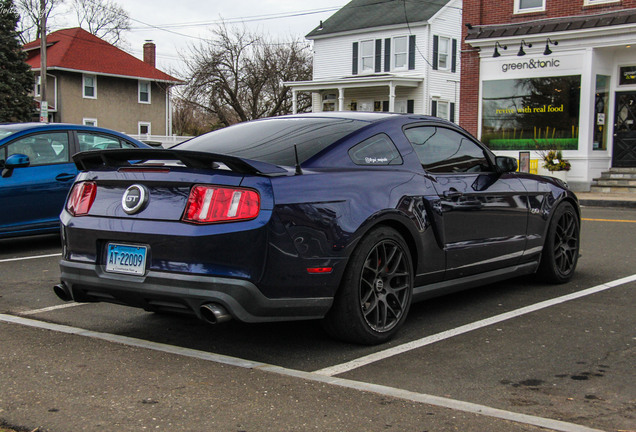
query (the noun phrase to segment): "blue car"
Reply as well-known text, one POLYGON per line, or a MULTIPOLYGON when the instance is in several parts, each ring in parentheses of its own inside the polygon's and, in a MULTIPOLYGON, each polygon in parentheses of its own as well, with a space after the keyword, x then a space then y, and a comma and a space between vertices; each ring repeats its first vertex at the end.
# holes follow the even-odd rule
POLYGON ((112 148, 148 148, 149 146, 118 132, 95 127, 67 124, 23 123, 0 124, 0 169, 2 173, 0 180, 0 238, 37 234, 59 232, 59 215, 78 171, 71 158, 76 152, 112 148))
POLYGON ((381 343, 393 337, 405 320, 412 302, 512 277, 536 273, 549 282, 562 283, 572 279, 579 255, 580 212, 576 196, 558 179, 516 172, 516 159, 496 155, 455 124, 433 117, 380 113, 335 112, 287 116, 247 122, 199 136, 170 149, 107 150, 79 153, 74 159, 81 171, 61 215, 63 254, 60 264, 62 282, 53 289, 61 299, 82 302, 112 302, 159 312, 190 313, 213 324, 233 319, 249 323, 321 318, 328 333, 343 340, 365 344, 381 343))

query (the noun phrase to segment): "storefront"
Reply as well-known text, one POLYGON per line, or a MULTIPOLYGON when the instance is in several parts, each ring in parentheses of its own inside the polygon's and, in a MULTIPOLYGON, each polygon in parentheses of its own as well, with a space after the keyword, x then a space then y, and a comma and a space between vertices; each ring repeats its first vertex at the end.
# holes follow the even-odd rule
POLYGON ((518 157, 519 152, 530 151, 531 159, 538 160, 541 168, 543 156, 550 150, 560 150, 571 165, 566 181, 576 190, 588 190, 593 179, 612 167, 636 167, 636 25, 628 25, 563 32, 555 32, 512 37, 476 37, 466 42, 479 50, 479 111, 477 128, 480 139, 498 154, 518 157))

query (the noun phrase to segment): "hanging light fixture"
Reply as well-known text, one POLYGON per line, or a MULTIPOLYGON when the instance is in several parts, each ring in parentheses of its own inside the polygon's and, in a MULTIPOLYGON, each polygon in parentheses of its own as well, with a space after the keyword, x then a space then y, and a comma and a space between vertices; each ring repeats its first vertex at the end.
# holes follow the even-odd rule
POLYGON ((502 50, 507 50, 507 46, 506 45, 502 45, 498 42, 496 42, 493 55, 492 57, 495 58, 500 57, 501 55, 498 50, 498 47, 504 49, 502 50))
POLYGON ((525 46, 531 49, 532 45, 531 43, 526 43, 523 39, 520 44, 520 48, 518 54, 517 52, 517 56, 522 56, 526 55, 525 51, 523 49, 524 45, 525 46))
POLYGON ((557 44, 558 46, 558 41, 552 41, 549 37, 546 42, 546 46, 543 54, 546 55, 548 55, 552 54, 552 51, 549 46, 551 44, 556 46, 557 44))

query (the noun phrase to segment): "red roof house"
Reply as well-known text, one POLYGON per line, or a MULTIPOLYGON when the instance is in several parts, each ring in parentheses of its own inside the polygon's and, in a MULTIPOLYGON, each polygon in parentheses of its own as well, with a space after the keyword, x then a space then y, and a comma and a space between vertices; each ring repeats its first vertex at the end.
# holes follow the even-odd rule
MULTIPOLYGON (((80 27, 53 32, 47 36, 47 99, 49 103, 49 121, 97 125, 133 134, 170 135, 170 88, 181 81, 155 68, 155 45, 151 41, 145 44, 143 61, 106 42, 80 27)), ((22 46, 28 55, 27 61, 36 75, 35 99, 39 100, 40 39, 22 46)))

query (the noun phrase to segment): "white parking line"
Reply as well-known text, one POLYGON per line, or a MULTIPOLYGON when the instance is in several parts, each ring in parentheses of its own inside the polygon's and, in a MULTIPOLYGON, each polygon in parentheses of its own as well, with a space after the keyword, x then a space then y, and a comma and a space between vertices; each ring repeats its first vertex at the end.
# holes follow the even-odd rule
POLYGON ((19 315, 26 316, 47 312, 55 310, 67 308, 90 304, 88 303, 81 303, 73 302, 71 303, 67 303, 59 305, 33 310, 26 311, 22 312, 19 312, 19 315))
POLYGON ((315 371, 314 373, 327 376, 335 376, 372 363, 428 345, 462 334, 533 312, 565 302, 583 297, 609 289, 613 287, 628 283, 636 280, 636 275, 632 275, 621 279, 567 295, 548 300, 495 316, 478 321, 417 340, 413 341, 359 358, 348 362, 315 371))
POLYGON ((529 415, 512 412, 477 404, 385 386, 328 376, 320 375, 315 373, 289 369, 264 363, 251 361, 238 358, 164 344, 123 336, 91 331, 79 328, 56 324, 48 323, 32 319, 0 314, 0 322, 16 324, 108 341, 138 348, 142 348, 249 369, 253 369, 285 376, 347 388, 359 391, 364 391, 414 402, 480 415, 536 426, 562 432, 603 432, 603 431, 571 423, 529 415))
POLYGON ((343 372, 442 340, 496 323, 517 317, 558 304, 607 290, 636 280, 636 275, 623 278, 574 293, 532 305, 431 336, 343 364, 313 372, 306 372, 233 357, 107 333, 96 332, 80 328, 56 324, 10 315, 0 314, 0 322, 16 324, 108 341, 125 345, 179 355, 244 368, 261 370, 267 372, 373 393, 431 405, 535 426, 563 432, 602 432, 602 431, 571 423, 508 411, 477 404, 385 386, 340 378, 331 376, 343 372))
POLYGON ((60 256, 63 254, 59 253, 55 253, 57 254, 40 255, 36 256, 18 257, 19 258, 2 259, 1 258, 0 263, 17 261, 35 259, 42 258, 46 258, 60 256))

